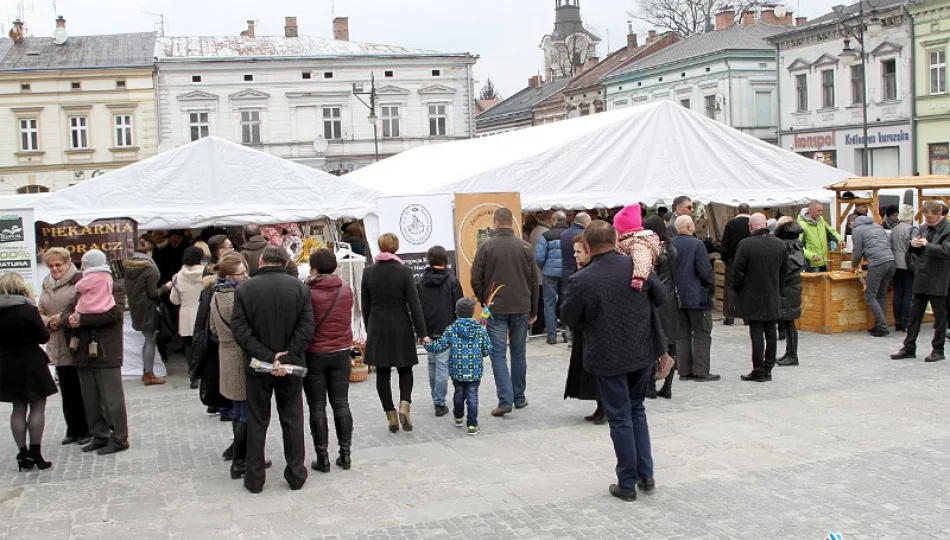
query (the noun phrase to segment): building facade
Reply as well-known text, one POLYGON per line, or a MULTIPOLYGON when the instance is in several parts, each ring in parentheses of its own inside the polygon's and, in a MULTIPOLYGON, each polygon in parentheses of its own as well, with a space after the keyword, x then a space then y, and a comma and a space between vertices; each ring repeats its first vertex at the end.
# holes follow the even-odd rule
POLYGON ((555 0, 555 27, 552 33, 543 37, 540 47, 544 55, 545 79, 550 80, 572 76, 581 72, 591 59, 597 57, 597 47, 601 40, 584 26, 581 15, 580 0, 555 0))
POLYGON ((256 36, 253 24, 239 37, 182 37, 158 38, 155 50, 162 148, 178 146, 211 134, 336 174, 346 173, 413 147, 473 137, 475 132, 473 66, 478 57, 466 53, 452 54, 390 46, 349 42, 348 22, 342 17, 334 21, 334 40, 299 36, 296 19, 288 16, 284 37, 256 36))
POLYGON ((65 20, 60 20, 56 38, 26 37, 11 31, 15 39, 0 38, 0 190, 0 194, 39 193, 61 189, 156 154, 158 143, 155 102, 153 55, 156 34, 147 33, 70 37, 65 33, 65 20))
POLYGON ((913 20, 914 32, 916 92, 915 101, 915 149, 917 157, 917 172, 924 174, 950 175, 950 99, 947 61, 950 56, 950 0, 931 0, 907 6, 913 20))
POLYGON ((763 11, 757 21, 755 13, 745 13, 738 24, 734 24, 735 12, 727 9, 717 15, 715 30, 692 36, 639 60, 603 79, 605 100, 609 110, 661 100, 673 100, 683 106, 768 142, 777 143, 778 93, 775 69, 775 50, 765 39, 786 30, 794 22, 790 14, 777 17, 771 9, 763 11))
MULTIPOLYGON (((541 123, 547 123, 543 114, 537 116, 534 109, 536 105, 561 92, 567 84, 570 79, 563 78, 547 81, 542 80, 540 76, 534 76, 529 79, 528 87, 508 98, 479 115, 476 120, 477 137, 485 137, 532 127, 541 123)), ((559 109, 563 114, 563 106, 559 109)))
POLYGON ((857 4, 819 18, 808 24, 771 38, 779 53, 778 75, 781 104, 781 147, 859 175, 889 176, 914 174, 916 157, 912 143, 913 74, 910 18, 904 12, 903 1, 883 1, 872 14, 870 8, 861 22, 857 4), (842 21, 848 26, 867 25, 864 45, 843 30, 842 21), (856 51, 857 61, 847 66, 840 53, 848 46, 856 51), (864 155, 864 110, 867 106, 868 156, 864 155), (866 66, 866 79, 861 61, 863 54, 866 66))

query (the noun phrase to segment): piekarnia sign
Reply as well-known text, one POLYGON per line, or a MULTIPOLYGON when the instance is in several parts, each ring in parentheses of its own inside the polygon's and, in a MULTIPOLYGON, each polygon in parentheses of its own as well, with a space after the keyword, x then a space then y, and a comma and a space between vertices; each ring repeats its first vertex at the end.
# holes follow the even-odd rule
POLYGON ((55 224, 36 222, 36 233, 38 253, 39 258, 48 248, 59 247, 67 249, 70 253, 74 262, 80 262, 83 255, 90 250, 97 249, 105 253, 109 261, 121 260, 131 258, 136 244, 137 234, 137 225, 132 219, 122 219, 99 220, 84 226, 72 221, 66 221, 55 224))

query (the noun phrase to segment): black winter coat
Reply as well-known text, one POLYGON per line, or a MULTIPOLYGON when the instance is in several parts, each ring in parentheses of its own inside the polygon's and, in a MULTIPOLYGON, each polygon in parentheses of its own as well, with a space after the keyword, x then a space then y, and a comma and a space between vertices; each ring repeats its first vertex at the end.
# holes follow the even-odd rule
POLYGON ((417 285, 417 289, 425 320, 427 336, 431 338, 435 338, 442 335, 446 328, 456 320, 455 305, 463 296, 462 289, 457 279, 450 273, 444 269, 436 269, 428 267, 417 285))
POLYGON ((125 290, 128 297, 129 311, 131 316, 133 329, 139 332, 154 332, 158 330, 159 320, 159 313, 158 308, 161 295, 161 289, 159 285, 160 273, 154 261, 147 255, 136 253, 132 259, 123 261, 125 272, 125 290))
POLYGON ((570 326, 583 325, 584 366, 587 371, 597 376, 615 376, 633 372, 648 367, 667 351, 668 342, 655 311, 668 300, 664 285, 653 272, 643 290, 637 291, 631 287, 630 279, 633 269, 633 260, 628 256, 613 252, 594 256, 588 266, 574 274, 570 279, 561 311, 562 320, 570 326))
POLYGON ((708 253, 703 242, 691 235, 677 235, 671 241, 672 246, 676 249, 677 257, 676 274, 676 284, 680 301, 679 309, 690 310, 712 310, 712 291, 714 287, 714 276, 712 267, 708 257, 708 253))
POLYGON ((768 229, 761 229, 748 238, 740 242, 733 266, 734 272, 733 285, 736 292, 736 307, 737 317, 753 321, 778 321, 781 316, 781 293, 788 266, 785 243, 770 235, 768 229))
POLYGON ((950 285, 950 224, 945 219, 941 219, 935 226, 923 225, 920 230, 920 236, 928 240, 928 244, 922 248, 910 247, 915 272, 914 293, 935 296, 947 296, 950 285))
POLYGON ((672 344, 683 337, 679 323, 679 308, 676 296, 675 274, 678 260, 676 249, 667 241, 663 246, 663 250, 657 258, 655 268, 655 272, 665 286, 669 298, 658 309, 661 324, 669 344, 672 344))
POLYGON ((584 232, 584 228, 575 223, 568 229, 561 234, 560 245, 562 256, 562 279, 566 280, 577 271, 577 263, 574 251, 574 241, 576 237, 584 232))
POLYGON ((235 342, 251 357, 266 362, 273 362, 277 353, 288 352, 279 362, 306 366, 305 352, 313 334, 315 324, 310 292, 306 285, 297 279, 287 274, 284 267, 266 266, 259 269, 255 277, 241 284, 235 291, 231 328, 235 342))
POLYGON ((749 216, 745 215, 739 215, 728 222, 724 228, 721 244, 721 250, 722 259, 726 264, 730 264, 734 261, 738 246, 741 241, 750 236, 749 225, 749 216))
POLYGON ((0 295, 0 402, 30 402, 43 399, 57 392, 57 388, 48 368, 49 359, 40 345, 49 342, 50 332, 44 323, 35 304, 24 296, 12 295, 0 295))
POLYGON ((803 232, 802 226, 796 220, 779 225, 774 235, 785 243, 787 262, 787 269, 782 283, 781 296, 781 315, 780 320, 787 321, 797 320, 802 314, 802 273, 809 266, 804 256, 803 246, 799 238, 803 232))
POLYGON ((397 261, 381 261, 365 269, 362 282, 362 304, 364 321, 367 331, 367 339, 365 351, 365 363, 379 367, 409 367, 418 363, 416 340, 426 337, 425 319, 411 270, 397 261))

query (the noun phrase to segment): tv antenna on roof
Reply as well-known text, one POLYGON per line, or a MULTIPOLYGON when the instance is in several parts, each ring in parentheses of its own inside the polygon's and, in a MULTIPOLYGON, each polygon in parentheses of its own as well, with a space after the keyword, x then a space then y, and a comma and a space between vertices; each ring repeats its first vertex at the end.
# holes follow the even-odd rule
POLYGON ((165 21, 163 13, 157 13, 145 11, 142 11, 143 14, 149 15, 155 17, 159 19, 157 23, 154 23, 159 25, 159 37, 165 37, 165 21))

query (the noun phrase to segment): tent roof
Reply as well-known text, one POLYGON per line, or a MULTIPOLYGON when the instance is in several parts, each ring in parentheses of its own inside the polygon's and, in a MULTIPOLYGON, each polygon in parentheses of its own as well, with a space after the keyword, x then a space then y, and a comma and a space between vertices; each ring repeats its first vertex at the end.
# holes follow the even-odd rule
POLYGON ((345 179, 215 137, 208 137, 51 194, 35 203, 35 220, 53 223, 71 219, 84 224, 98 219, 130 217, 147 229, 165 229, 304 221, 326 216, 332 219, 343 217, 361 218, 375 210, 376 192, 345 179))
POLYGON ((0 196, 0 210, 7 209, 16 209, 33 208, 37 201, 49 195, 51 193, 38 193, 36 194, 28 194, 6 195, 0 196))
POLYGON ((634 202, 650 203, 669 202, 677 195, 686 195, 700 201, 736 205, 744 201, 757 208, 801 203, 811 199, 830 201, 834 195, 823 187, 849 177, 850 173, 818 163, 743 133, 667 100, 646 105, 613 111, 489 137, 412 149, 350 174, 346 178, 389 194, 519 191, 524 209, 616 207, 634 202))
POLYGON ((950 175, 931 175, 929 176, 887 177, 853 177, 828 186, 828 189, 837 191, 886 189, 893 188, 919 188, 923 189, 942 188, 950 188, 950 175))

